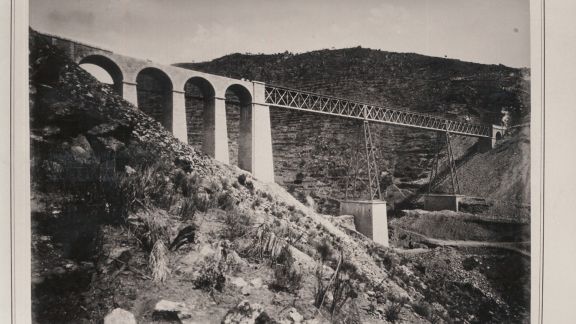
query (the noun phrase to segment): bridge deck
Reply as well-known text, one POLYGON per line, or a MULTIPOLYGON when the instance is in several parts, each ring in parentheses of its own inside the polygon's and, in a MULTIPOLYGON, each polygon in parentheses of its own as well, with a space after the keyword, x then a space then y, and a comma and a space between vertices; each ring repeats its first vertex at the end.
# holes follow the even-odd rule
POLYGON ((438 131, 446 131, 455 134, 478 137, 491 137, 491 125, 485 124, 476 124, 458 121, 431 115, 404 110, 387 108, 355 101, 345 99, 277 86, 265 85, 265 103, 274 106, 350 118, 423 129, 438 131))

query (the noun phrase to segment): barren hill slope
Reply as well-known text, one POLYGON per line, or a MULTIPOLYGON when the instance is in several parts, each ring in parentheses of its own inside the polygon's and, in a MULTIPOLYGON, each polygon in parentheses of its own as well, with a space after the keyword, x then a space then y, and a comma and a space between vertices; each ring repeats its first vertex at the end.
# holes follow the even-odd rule
MULTIPOLYGON (((512 129, 494 149, 486 152, 474 154, 459 166, 457 173, 462 186, 461 187, 463 193, 473 196, 490 198, 496 200, 514 202, 518 204, 530 205, 530 129, 528 124, 522 126, 512 129)), ((448 186, 444 182, 443 187, 448 186)))
POLYGON ((298 54, 284 53, 268 55, 234 54, 222 57, 209 62, 195 63, 180 63, 174 65, 237 78, 244 78, 337 96, 350 98, 387 106, 401 107, 413 110, 456 115, 467 114, 485 122, 495 122, 500 120, 500 110, 504 107, 509 107, 515 116, 529 114, 529 100, 526 88, 529 72, 525 69, 517 69, 499 65, 487 65, 421 55, 410 53, 395 53, 358 47, 336 50, 322 50, 298 54))
MULTIPOLYGON (((299 54, 285 53, 270 55, 232 54, 209 62, 175 64, 178 66, 233 77, 251 79, 331 95, 356 99, 381 105, 437 114, 453 118, 469 117, 473 122, 493 123, 500 124, 505 109, 512 116, 512 125, 529 121, 529 71, 498 65, 486 65, 408 53, 394 53, 357 47, 337 50, 323 50, 299 54)), ((271 112, 276 181, 302 200, 309 194, 315 201, 319 211, 336 212, 338 203, 332 200, 343 198, 347 165, 353 148, 360 144, 356 135, 361 125, 353 121, 272 107, 271 112)), ((435 132, 374 123, 373 132, 376 146, 380 152, 379 169, 383 174, 381 181, 385 199, 392 204, 404 201, 415 193, 425 190, 434 154, 435 132)), ((500 175, 513 174, 517 163, 511 163, 513 154, 501 150, 497 161, 489 158, 491 154, 476 156, 472 168, 461 168, 464 193, 478 196, 495 195, 512 199, 520 199, 519 203, 526 203, 527 178, 525 167, 518 185, 501 187, 498 177, 484 177, 474 170, 486 170, 498 165, 500 175), (483 178, 484 183, 479 183, 478 177, 483 178)), ((474 154, 476 139, 457 136, 453 140, 456 159, 474 154)), ((523 154, 526 150, 515 150, 516 154, 523 154)))

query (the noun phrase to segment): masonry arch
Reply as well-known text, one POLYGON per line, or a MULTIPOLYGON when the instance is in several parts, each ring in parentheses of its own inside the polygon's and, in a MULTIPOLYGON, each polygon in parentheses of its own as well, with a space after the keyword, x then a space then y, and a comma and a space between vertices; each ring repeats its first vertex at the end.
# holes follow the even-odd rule
POLYGON ((241 169, 252 172, 252 97, 250 91, 245 87, 237 84, 233 84, 227 88, 225 92, 226 110, 227 126, 228 134, 230 163, 238 165, 241 169))
POLYGON ((502 136, 501 131, 500 133, 499 131, 495 133, 495 137, 496 141, 500 141, 502 138, 502 136))
POLYGON ((137 90, 137 96, 138 108, 146 113, 162 124, 167 130, 172 131, 173 96, 173 85, 168 75, 164 72, 156 68, 148 67, 143 69, 138 73, 136 78, 137 90))
POLYGON ((208 153, 213 149, 214 125, 215 121, 214 118, 215 90, 211 83, 205 79, 200 77, 192 77, 185 82, 184 90, 186 112, 187 132, 188 143, 197 149, 201 149, 208 153))
POLYGON ((115 93, 122 96, 123 92, 123 81, 124 77, 122 71, 116 63, 108 57, 100 55, 89 55, 79 60, 79 65, 90 73, 100 81, 111 86, 115 93), (109 79, 103 74, 107 73, 109 79))

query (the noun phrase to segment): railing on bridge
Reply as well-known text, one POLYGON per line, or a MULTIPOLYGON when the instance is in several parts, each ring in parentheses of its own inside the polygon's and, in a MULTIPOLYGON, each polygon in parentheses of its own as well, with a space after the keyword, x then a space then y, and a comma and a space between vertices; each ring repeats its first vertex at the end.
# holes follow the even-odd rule
POLYGON ((446 131, 455 134, 478 137, 492 137, 491 125, 483 124, 473 124, 405 110, 392 109, 340 98, 303 91, 270 85, 265 85, 265 103, 273 106, 332 115, 384 123, 437 131, 446 131))

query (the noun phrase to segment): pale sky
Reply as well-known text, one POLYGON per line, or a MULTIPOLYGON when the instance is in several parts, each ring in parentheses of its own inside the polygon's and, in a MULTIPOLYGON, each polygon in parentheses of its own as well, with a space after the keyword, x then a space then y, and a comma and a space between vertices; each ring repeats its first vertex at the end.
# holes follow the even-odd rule
POLYGON ((296 53, 327 48, 341 48, 357 46, 396 52, 409 52, 490 64, 502 64, 514 67, 529 67, 530 58, 529 13, 529 0, 30 0, 30 22, 32 28, 109 49, 118 53, 168 64, 179 62, 197 62, 209 60, 233 53, 275 53, 289 51, 296 53))

